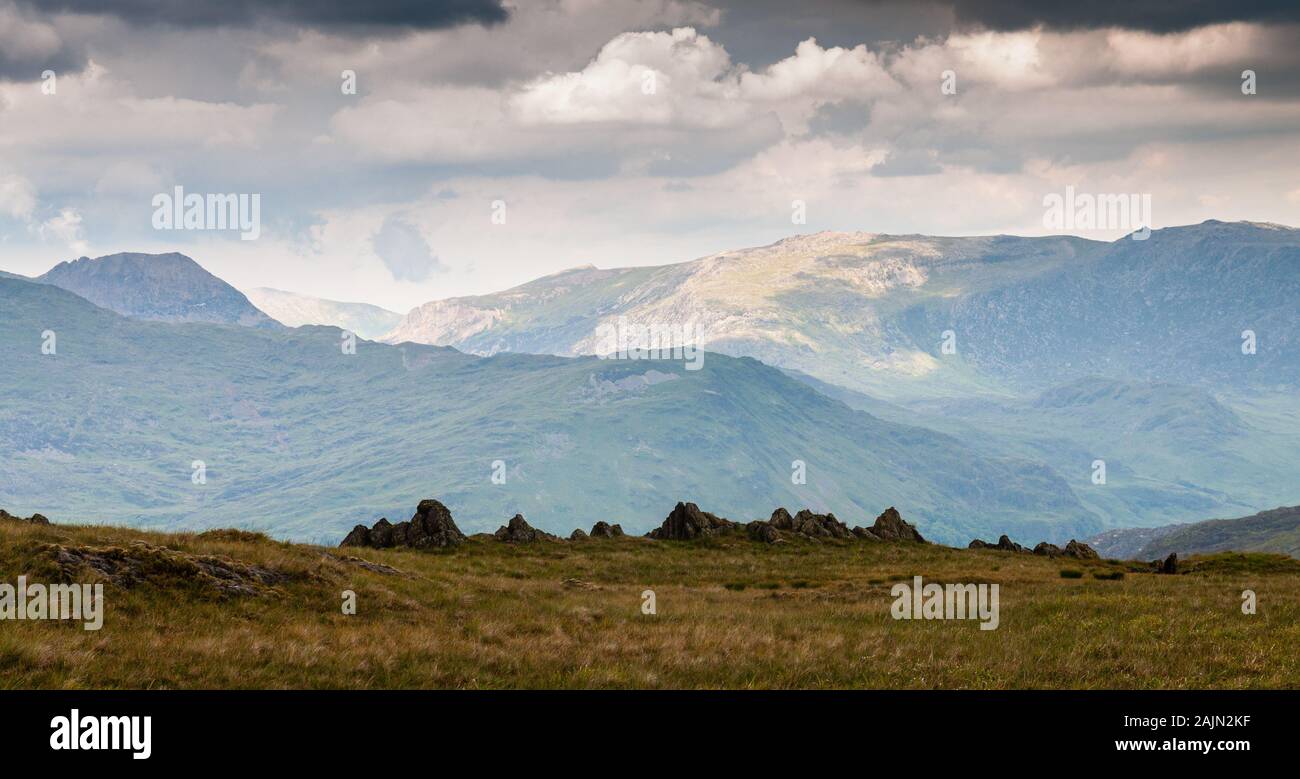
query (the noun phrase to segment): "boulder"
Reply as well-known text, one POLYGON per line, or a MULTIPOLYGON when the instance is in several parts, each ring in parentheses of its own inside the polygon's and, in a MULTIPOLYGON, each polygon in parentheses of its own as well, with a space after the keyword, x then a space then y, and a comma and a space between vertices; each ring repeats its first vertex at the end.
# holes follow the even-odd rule
POLYGON ((507 524, 501 527, 495 532, 494 536, 497 541, 509 543, 534 543, 540 541, 557 541, 558 537, 531 527, 525 520, 522 514, 516 514, 507 524))
POLYGON ((1063 552, 1064 556, 1080 559, 1100 559, 1099 554, 1092 548, 1084 543, 1071 539, 1067 544, 1063 552))
POLYGON ((767 522, 773 529, 778 530, 793 531, 794 527, 794 520, 787 510, 782 507, 775 510, 767 522))
POLYGON ((871 531, 874 536, 886 541, 910 541, 927 543, 914 526, 902 519, 900 514, 894 507, 890 507, 880 514, 876 519, 871 531))
POLYGON ((854 538, 852 531, 832 514, 816 514, 805 508, 794 516, 795 532, 810 537, 850 539, 854 538))
POLYGON ((1033 554, 1043 556, 1056 557, 1062 555, 1062 550, 1058 547, 1047 542, 1040 542, 1033 550, 1033 554))
POLYGON ((604 521, 598 521, 593 526, 589 535, 594 538, 619 538, 625 535, 623 530, 619 524, 610 524, 604 521))
POLYGON ((784 508, 777 508, 767 522, 774 530, 787 532, 811 538, 853 538, 854 534, 844 523, 835 518, 833 514, 817 514, 805 508, 792 517, 784 508))
POLYGON ((370 528, 360 525, 354 526, 339 546, 361 546, 375 548, 406 547, 414 548, 445 547, 455 546, 465 541, 465 536, 456 525, 448 509, 437 500, 425 499, 420 502, 411 520, 395 524, 382 517, 370 528))
POLYGON ((570 541, 582 541, 590 539, 587 533, 579 528, 574 530, 571 534, 569 538, 570 541))
POLYGON ((1171 553, 1164 561, 1153 561, 1152 565, 1155 569, 1156 573, 1163 574, 1178 574, 1178 559, 1176 553, 1171 553))
POLYGON ((6 510, 0 509, 0 520, 9 520, 33 524, 46 525, 50 524, 49 519, 38 513, 34 513, 31 517, 25 518, 9 514, 6 510))
POLYGON ((362 524, 357 524, 347 535, 340 544, 340 547, 366 547, 370 546, 369 528, 362 524))
POLYGON ((769 521, 756 520, 747 524, 745 527, 747 536, 753 540, 768 543, 775 543, 782 540, 780 531, 769 521))
POLYGON ((410 521, 410 529, 407 535, 407 543, 414 548, 455 546, 465 541, 465 536, 456 525, 449 510, 437 500, 425 499, 418 504, 417 511, 410 521))
POLYGON ((1021 545, 1012 541, 1006 534, 1001 536, 996 544, 991 543, 978 539, 973 540, 968 546, 968 548, 975 549, 993 549, 995 550, 1028 553, 1030 551, 1021 545))
POLYGON ((852 530, 853 535, 860 540, 872 542, 878 542, 882 540, 880 537, 876 535, 869 529, 858 526, 855 526, 852 530))
POLYGON ((385 518, 380 518, 371 529, 369 535, 370 541, 370 545, 376 548, 383 548, 392 547, 394 543, 393 525, 385 518))
POLYGON ((714 535, 738 528, 737 523, 700 510, 696 504, 679 502, 666 518, 660 527, 648 532, 648 537, 660 540, 685 540, 714 535))

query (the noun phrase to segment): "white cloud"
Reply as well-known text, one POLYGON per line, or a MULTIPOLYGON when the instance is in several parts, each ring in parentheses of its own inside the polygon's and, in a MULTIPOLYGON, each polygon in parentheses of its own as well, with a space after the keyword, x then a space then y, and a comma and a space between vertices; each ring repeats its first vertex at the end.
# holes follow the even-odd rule
POLYGON ((38 229, 39 234, 43 240, 60 244, 66 246, 79 254, 86 253, 88 245, 84 239, 82 216, 75 208, 64 207, 57 214, 42 222, 38 229))
MULTIPOLYGON (((582 263, 610 266, 676 261, 819 229, 966 234, 1041 230, 1042 197, 1072 184, 1081 192, 1152 192, 1157 226, 1216 217, 1296 223, 1300 99, 1280 92, 1296 27, 1219 25, 1168 35, 1113 30, 984 32, 838 46, 768 27, 760 39, 745 24, 697 3, 662 0, 540 0, 520 3, 506 23, 373 38, 301 31, 132 29, 116 44, 94 35, 97 64, 83 74, 60 75, 58 96, 43 96, 35 83, 0 83, 0 213, 28 223, 28 247, 6 235, 6 268, 38 272, 52 265, 51 244, 85 240, 82 221, 105 250, 183 250, 238 285, 279 287, 336 299, 368 299, 400 311, 431 298, 495 290, 582 263), (263 192, 267 229, 257 242, 148 231, 148 193, 176 184, 263 192), (372 240, 393 219, 425 241, 414 265, 387 264, 372 240), (1235 90, 1243 67, 1259 69, 1261 94, 1248 99, 1235 90), (339 71, 357 70, 359 94, 341 95, 339 71), (490 225, 490 202, 508 201, 509 224, 490 225), (808 225, 790 223, 793 199, 808 203, 808 225), (940 94, 941 73, 956 70, 958 94, 940 94), (746 49, 722 44, 744 37, 746 49), (641 90, 654 73, 654 94, 641 90), (432 257, 439 272, 422 272, 432 257)), ((54 28, 65 41, 80 34, 63 19, 54 28)))
POLYGON ((0 213, 24 221, 30 221, 37 203, 36 192, 31 182, 22 176, 15 174, 0 175, 0 213))
POLYGON ((692 28, 677 28, 670 32, 638 32, 619 35, 602 48, 597 57, 580 71, 548 75, 530 82, 510 98, 510 105, 525 124, 620 123, 714 128, 738 126, 768 111, 775 111, 789 132, 805 133, 808 121, 821 105, 849 100, 866 101, 898 89, 897 85, 883 68, 877 55, 860 46, 851 49, 822 47, 812 38, 799 43, 794 54, 757 73, 733 64, 725 49, 692 28))

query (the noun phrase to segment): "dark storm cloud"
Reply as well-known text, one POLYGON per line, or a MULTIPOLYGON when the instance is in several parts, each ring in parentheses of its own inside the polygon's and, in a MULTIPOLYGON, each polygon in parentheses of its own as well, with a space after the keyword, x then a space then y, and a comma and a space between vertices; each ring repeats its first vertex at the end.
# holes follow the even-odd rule
POLYGON ((951 6, 958 25, 977 25, 1000 31, 1023 29, 1039 25, 1058 30, 1078 30, 1112 26, 1159 33, 1183 31, 1204 25, 1237 21, 1252 22, 1300 22, 1300 3, 1295 0, 1187 0, 1183 2, 1164 0, 1100 0, 1096 2, 1042 2, 1038 0, 951 0, 942 4, 951 6))
POLYGON ((171 0, 41 0, 31 6, 47 13, 68 12, 114 16, 129 24, 141 26, 159 24, 181 27, 249 26, 264 20, 276 20, 308 27, 329 28, 334 31, 346 31, 349 27, 371 31, 376 28, 399 29, 429 29, 450 27, 468 23, 493 24, 504 21, 508 15, 499 0, 230 0, 188 0, 182 3, 171 0))
POLYGON ((58 74, 79 71, 86 65, 86 53, 81 47, 63 47, 46 55, 37 57, 16 55, 0 46, 0 81, 35 81, 41 78, 41 74, 46 70, 51 70, 58 74))

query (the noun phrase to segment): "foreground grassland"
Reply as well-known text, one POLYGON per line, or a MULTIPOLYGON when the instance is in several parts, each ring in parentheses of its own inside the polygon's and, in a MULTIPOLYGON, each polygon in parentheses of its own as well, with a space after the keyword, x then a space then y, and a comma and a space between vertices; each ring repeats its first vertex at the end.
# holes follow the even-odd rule
MULTIPOLYGON (((970 551, 912 544, 793 542, 772 547, 742 539, 678 542, 623 539, 514 546, 476 538, 453 552, 349 550, 286 544, 237 533, 160 535, 106 527, 38 526, 0 522, 0 582, 57 581, 62 574, 51 549, 141 548, 134 543, 233 560, 286 576, 257 595, 225 595, 178 568, 155 564, 134 585, 107 585, 104 628, 94 633, 77 623, 0 621, 0 688, 378 688, 627 687, 640 688, 1115 688, 1300 687, 1300 562, 1280 556, 1227 554, 1193 559, 1178 576, 1147 574, 1137 564, 1059 560, 995 551, 970 551), (892 584, 918 574, 934 582, 987 582, 1001 585, 1000 628, 985 632, 971 621, 895 621, 890 615, 892 584), (1242 614, 1241 592, 1256 591, 1258 614, 1242 614), (658 615, 642 615, 642 591, 655 591, 658 615), (342 591, 356 591, 357 615, 342 614, 342 591), (348 555, 395 568, 401 573, 367 571, 348 555)), ((87 570, 75 580, 95 581, 87 570)))

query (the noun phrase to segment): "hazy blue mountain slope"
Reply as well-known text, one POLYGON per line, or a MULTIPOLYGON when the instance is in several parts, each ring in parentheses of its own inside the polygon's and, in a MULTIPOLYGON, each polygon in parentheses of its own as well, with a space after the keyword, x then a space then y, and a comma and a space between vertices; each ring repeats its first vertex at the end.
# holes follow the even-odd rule
POLYGON ((1163 527, 1151 530, 1129 529, 1111 531, 1098 537, 1099 551, 1114 557, 1141 559, 1161 559, 1174 552, 1182 556, 1228 551, 1278 552, 1300 558, 1300 505, 1263 511, 1254 515, 1233 519, 1220 519, 1163 527))
POLYGON ((1300 292, 1300 231, 1273 224, 1209 222, 1154 231, 1148 239, 1100 243, 1065 237, 1021 238, 1008 236, 953 238, 824 232, 662 267, 603 270, 587 267, 550 276, 498 294, 430 302, 410 312, 385 340, 443 344, 478 353, 518 351, 569 355, 602 352, 598 328, 624 319, 634 324, 697 324, 703 331, 696 340, 714 351, 749 357, 889 401, 1037 390, 1090 375, 1207 387, 1290 388, 1300 382, 1300 319, 1294 315, 1300 292), (1255 332, 1256 354, 1241 353, 1245 330, 1255 332))
POLYGON ((264 287, 246 290, 245 294, 253 305, 280 323, 292 327, 307 325, 329 325, 348 330, 363 338, 371 340, 377 339, 393 329, 402 320, 402 315, 371 304, 333 301, 264 287))
POLYGON ((958 438, 967 448, 989 455, 1013 456, 1045 463, 1069 483, 1077 496, 1109 525, 1146 526, 1198 520, 1208 514, 1253 511, 1300 498, 1300 474, 1293 465, 1300 460, 1300 415, 1290 394, 1255 395, 1247 403, 1237 394, 1221 398, 1199 388, 1159 383, 1125 382, 1089 376, 1027 397, 977 398, 919 401, 903 406, 804 378, 825 394, 891 422, 932 428, 958 438), (1094 461, 1105 461, 1106 483, 1093 483, 1094 461))
POLYGON ((1025 238, 1006 236, 959 238, 878 235, 869 233, 820 233, 789 238, 768 246, 726 252, 684 263, 655 267, 604 270, 588 267, 555 274, 497 294, 429 302, 411 311, 385 340, 449 345, 483 355, 504 351, 573 355, 605 352, 599 328, 625 321, 635 325, 693 326, 699 329, 687 339, 721 353, 745 356, 884 397, 919 393, 943 395, 982 389, 990 380, 971 371, 959 357, 935 359, 944 328, 921 334, 909 332, 900 316, 912 307, 989 290, 1086 261, 1105 245, 1071 237, 1025 238))
POLYGON ((1087 263, 1072 264, 989 291, 919 306, 905 316, 908 331, 918 338, 945 327, 955 330, 960 357, 977 371, 1020 384, 1041 387, 1092 374, 1210 387, 1294 388, 1300 381, 1300 231, 1280 225, 1213 222, 1154 231, 1146 241, 1119 239, 1087 263), (1255 332, 1256 354, 1243 354, 1243 331, 1255 332))
POLYGON ((252 304, 243 293, 208 272, 192 259, 178 253, 156 254, 121 253, 93 259, 83 257, 74 261, 60 263, 36 280, 68 290, 99 306, 136 319, 178 322, 208 322, 260 327, 275 327, 276 323, 252 304))
POLYGON ((641 532, 658 523, 676 500, 688 499, 735 518, 765 517, 777 505, 831 509, 848 522, 866 522, 888 505, 896 505, 931 537, 963 544, 973 536, 1007 531, 1027 539, 1081 537, 1101 528, 1061 478, 1045 467, 1008 458, 974 455, 951 437, 875 419, 824 396, 758 361, 709 354, 698 372, 670 362, 623 362, 507 354, 483 359, 440 347, 360 343, 356 355, 341 354, 338 329, 321 327, 269 330, 206 324, 144 322, 121 317, 51 286, 0 279, 0 504, 14 512, 40 511, 59 521, 119 522, 152 527, 194 528, 229 526, 263 529, 279 536, 335 542, 356 522, 406 518, 419 497, 437 496, 450 506, 465 530, 492 530, 517 510, 539 527, 560 533, 604 519, 641 532), (57 332, 57 356, 41 355, 41 330, 57 332), (807 462, 807 485, 791 484, 791 461, 807 462), (206 484, 191 483, 193 461, 206 465, 206 484), (490 481, 496 459, 505 462, 506 484, 490 481))

